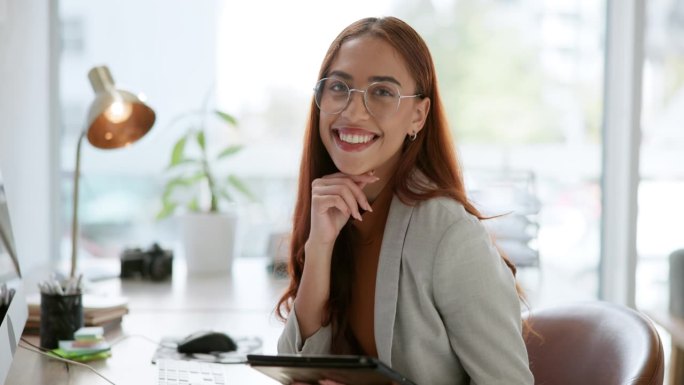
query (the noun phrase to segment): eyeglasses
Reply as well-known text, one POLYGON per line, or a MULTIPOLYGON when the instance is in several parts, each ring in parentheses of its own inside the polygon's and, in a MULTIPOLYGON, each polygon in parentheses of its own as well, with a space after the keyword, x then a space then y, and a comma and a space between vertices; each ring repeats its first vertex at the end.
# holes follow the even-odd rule
POLYGON ((314 89, 315 95, 315 102, 320 111, 327 114, 338 114, 348 107, 352 92, 358 92, 362 93, 365 107, 372 116, 379 119, 386 118, 394 114, 398 109, 402 98, 407 98, 422 97, 421 94, 401 96, 398 88, 395 84, 384 81, 371 83, 365 90, 350 88, 344 81, 337 78, 324 78, 318 81, 314 89))

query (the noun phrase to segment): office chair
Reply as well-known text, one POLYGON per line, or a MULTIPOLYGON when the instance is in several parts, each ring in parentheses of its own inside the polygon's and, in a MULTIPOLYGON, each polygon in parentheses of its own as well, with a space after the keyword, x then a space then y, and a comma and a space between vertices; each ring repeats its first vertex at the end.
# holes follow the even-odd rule
POLYGON ((605 302, 589 302, 534 310, 523 315, 534 330, 525 337, 531 368, 537 385, 662 385, 664 374, 664 354, 659 335, 650 321, 642 314, 626 307, 605 302))

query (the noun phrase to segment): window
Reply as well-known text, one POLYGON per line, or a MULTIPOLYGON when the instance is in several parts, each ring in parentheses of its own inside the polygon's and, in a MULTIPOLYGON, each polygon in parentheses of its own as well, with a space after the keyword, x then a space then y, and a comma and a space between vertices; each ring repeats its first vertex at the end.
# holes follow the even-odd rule
POLYGON ((526 175, 539 211, 525 214, 535 228, 524 245, 539 254, 539 265, 521 270, 533 302, 596 297, 599 254, 601 113, 602 108, 604 1, 470 0, 347 2, 343 8, 326 2, 304 1, 209 1, 191 4, 180 0, 141 3, 130 0, 110 4, 65 0, 59 4, 62 20, 83 20, 82 55, 61 55, 61 102, 69 118, 63 121, 64 219, 65 241, 68 245, 70 185, 79 120, 70 116, 86 109, 92 94, 85 75, 91 66, 106 63, 118 84, 145 92, 159 119, 149 135, 125 150, 103 151, 84 145, 81 215, 83 253, 102 257, 117 256, 123 247, 161 242, 175 243, 173 224, 153 221, 159 206, 163 172, 181 128, 170 124, 173 118, 184 111, 201 108, 203 100, 238 117, 239 129, 231 133, 212 132, 215 141, 235 140, 246 148, 223 165, 235 171, 258 193, 259 203, 243 204, 243 256, 264 255, 270 232, 288 227, 294 200, 303 129, 319 66, 331 40, 346 24, 369 15, 396 15, 413 25, 427 41, 436 62, 441 90, 468 180, 484 212, 501 215, 516 208, 487 200, 485 189, 498 186, 491 174, 506 179, 514 175, 526 175), (539 282, 553 282, 554 290, 543 290, 539 282))

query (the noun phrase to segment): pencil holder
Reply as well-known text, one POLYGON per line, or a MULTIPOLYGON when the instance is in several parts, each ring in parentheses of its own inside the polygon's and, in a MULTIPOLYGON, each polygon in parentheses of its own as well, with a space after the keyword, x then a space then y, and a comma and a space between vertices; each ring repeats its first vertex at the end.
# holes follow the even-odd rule
POLYGON ((48 349, 54 349, 58 347, 60 340, 74 340, 74 332, 83 326, 83 315, 82 294, 77 294, 61 295, 41 293, 40 334, 40 347, 48 349))

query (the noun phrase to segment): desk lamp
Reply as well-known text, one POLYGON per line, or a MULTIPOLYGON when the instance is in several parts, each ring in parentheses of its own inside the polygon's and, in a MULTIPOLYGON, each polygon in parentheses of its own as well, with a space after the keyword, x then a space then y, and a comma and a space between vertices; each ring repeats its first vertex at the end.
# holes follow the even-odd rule
POLYGON ((84 129, 79 136, 76 152, 76 162, 74 174, 73 212, 72 219, 72 248, 70 277, 75 277, 77 262, 79 180, 80 176, 80 157, 83 138, 87 136, 88 140, 94 147, 102 149, 113 149, 128 146, 142 137, 151 129, 155 121, 155 113, 135 95, 127 91, 115 88, 113 79, 109 70, 106 66, 96 66, 89 71, 88 77, 95 93, 95 98, 91 104, 84 129))

